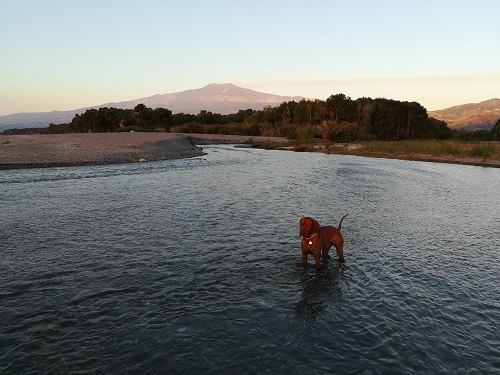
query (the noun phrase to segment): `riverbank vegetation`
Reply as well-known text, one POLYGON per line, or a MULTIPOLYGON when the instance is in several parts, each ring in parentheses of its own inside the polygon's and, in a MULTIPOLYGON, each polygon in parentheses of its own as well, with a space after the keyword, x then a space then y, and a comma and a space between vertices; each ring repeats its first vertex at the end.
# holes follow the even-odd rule
POLYGON ((321 141, 326 145, 345 143, 362 142, 364 151, 369 152, 414 153, 460 155, 483 158, 495 158, 498 153, 496 144, 485 145, 476 141, 500 141, 500 119, 491 131, 482 130, 471 132, 450 129, 445 122, 429 117, 425 108, 418 103, 378 98, 360 98, 355 101, 341 93, 324 100, 307 100, 284 102, 274 107, 268 106, 261 110, 241 110, 237 113, 224 115, 202 110, 197 115, 181 113, 173 114, 170 110, 163 108, 151 109, 140 103, 133 109, 101 108, 88 110, 81 114, 77 114, 69 124, 51 124, 48 128, 20 129, 9 129, 3 134, 18 134, 41 133, 47 134, 97 132, 128 132, 132 131, 223 134, 251 136, 285 137, 307 149, 315 141, 321 141), (433 140, 434 142, 413 142, 416 140, 433 140), (453 140, 456 142, 443 142, 447 140, 453 140))
MULTIPOLYGON (((361 142, 353 144, 333 143, 324 143, 320 145, 313 143, 300 143, 290 146, 292 150, 297 151, 316 152, 357 155, 362 156, 382 156, 403 158, 448 157, 452 159, 478 159, 484 161, 489 160, 500 161, 500 143, 496 142, 471 141, 449 140, 406 140, 404 141, 379 141, 361 142)), ((265 148, 273 148, 270 144, 261 146, 265 148)), ((278 149, 281 145, 273 145, 278 149)))

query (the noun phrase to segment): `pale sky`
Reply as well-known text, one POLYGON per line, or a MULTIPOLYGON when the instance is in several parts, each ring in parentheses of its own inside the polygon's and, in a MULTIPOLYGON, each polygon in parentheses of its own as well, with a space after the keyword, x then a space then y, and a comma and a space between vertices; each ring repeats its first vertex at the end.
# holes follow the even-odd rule
POLYGON ((343 93, 353 99, 361 97, 380 97, 418 102, 430 111, 500 97, 500 0, 322 0, 247 0, 181 0, 172 1, 150 0, 0 0, 0 115, 24 112, 67 110, 198 88, 211 83, 231 83, 258 91, 281 95, 295 95, 324 100, 332 94, 343 93))

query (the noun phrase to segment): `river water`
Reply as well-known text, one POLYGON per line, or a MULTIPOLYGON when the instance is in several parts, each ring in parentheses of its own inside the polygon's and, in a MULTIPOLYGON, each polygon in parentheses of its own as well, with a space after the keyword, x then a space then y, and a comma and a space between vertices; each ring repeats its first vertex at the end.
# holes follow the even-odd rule
POLYGON ((0 171, 0 202, 2 221, 0 232, 0 374, 157 374, 233 374, 237 373, 308 374, 394 374, 487 374, 500 372, 500 169, 334 155, 259 150, 222 145, 205 147, 206 157, 136 164, 0 171), (305 270, 301 265, 299 217, 314 216, 321 224, 337 226, 342 215, 349 212, 343 223, 345 264, 339 263, 334 248, 318 273, 311 257, 305 270))

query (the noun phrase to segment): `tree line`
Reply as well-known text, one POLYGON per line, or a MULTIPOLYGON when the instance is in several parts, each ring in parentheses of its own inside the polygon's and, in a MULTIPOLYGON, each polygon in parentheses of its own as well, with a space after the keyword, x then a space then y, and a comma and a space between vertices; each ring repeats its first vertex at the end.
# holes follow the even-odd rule
POLYGON ((295 140, 304 140, 322 137, 325 141, 348 142, 363 140, 446 139, 450 138, 492 140, 500 140, 500 126, 498 121, 492 131, 465 132, 450 129, 445 122, 428 116, 426 109, 417 102, 400 101, 382 98, 361 98, 354 100, 343 94, 332 95, 325 100, 305 100, 284 102, 277 106, 268 106, 261 110, 241 110, 236 113, 224 115, 203 110, 196 115, 183 113, 173 114, 171 110, 163 108, 151 109, 140 103, 133 109, 104 108, 86 110, 84 114, 77 114, 69 124, 50 124, 48 128, 22 129, 8 129, 3 134, 43 133, 47 134, 62 133, 149 131, 195 133, 230 134, 253 136, 280 136, 295 140))

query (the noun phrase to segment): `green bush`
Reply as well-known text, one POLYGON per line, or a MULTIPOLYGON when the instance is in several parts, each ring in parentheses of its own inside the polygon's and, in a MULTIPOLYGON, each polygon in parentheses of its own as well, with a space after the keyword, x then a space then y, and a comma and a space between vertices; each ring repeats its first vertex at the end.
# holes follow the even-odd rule
POLYGON ((492 146, 488 145, 480 145, 482 146, 477 146, 472 148, 471 152, 471 156, 475 158, 482 158, 483 160, 491 158, 491 157, 494 152, 494 150, 492 146))
POLYGON ((441 150, 437 153, 442 154, 447 154, 455 156, 460 154, 460 152, 456 146, 452 143, 447 142, 442 145, 441 150))
POLYGON ((351 122, 343 121, 339 123, 336 123, 332 121, 324 121, 322 125, 319 126, 323 139, 327 141, 342 143, 348 143, 356 141, 360 139, 362 133, 365 138, 367 132, 362 132, 360 125, 355 122, 351 122))

